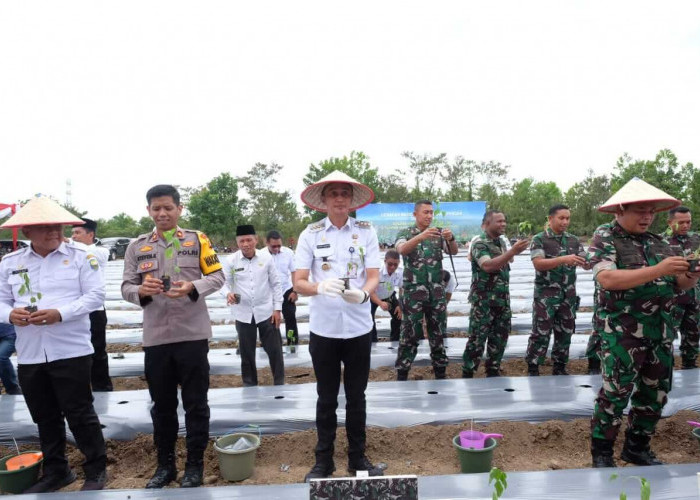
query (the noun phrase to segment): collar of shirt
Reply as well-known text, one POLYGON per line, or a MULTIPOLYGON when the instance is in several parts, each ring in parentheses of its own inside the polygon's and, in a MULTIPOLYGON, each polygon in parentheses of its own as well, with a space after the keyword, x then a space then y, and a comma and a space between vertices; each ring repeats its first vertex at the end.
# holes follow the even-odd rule
MULTIPOLYGON (((54 252, 58 252, 64 255, 68 255, 68 250, 65 242, 61 242, 61 243, 57 249, 47 254, 47 256, 53 254, 54 252)), ((28 253, 33 255, 39 258, 45 258, 35 252, 32 245, 31 246, 30 244, 28 253)))
POLYGON ((328 231, 333 229, 338 230, 343 230, 347 228, 350 229, 354 220, 354 218, 350 217, 349 216, 345 224, 340 228, 337 227, 331 222, 329 217, 326 217, 324 221, 325 231, 328 231))

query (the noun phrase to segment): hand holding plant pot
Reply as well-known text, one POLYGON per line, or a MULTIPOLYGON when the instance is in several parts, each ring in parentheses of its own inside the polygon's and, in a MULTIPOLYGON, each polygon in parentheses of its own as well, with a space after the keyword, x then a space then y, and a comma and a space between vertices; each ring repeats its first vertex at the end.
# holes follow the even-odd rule
MULTIPOLYGON (((165 267, 167 268, 169 263, 172 262, 176 259, 175 250, 179 251, 181 248, 180 242, 176 235, 177 228, 174 228, 163 232, 163 236, 168 245, 165 251, 165 267)), ((168 292, 170 289, 172 284, 170 275, 165 274, 161 278, 163 286, 163 291, 168 292)), ((175 273, 180 273, 180 269, 176 261, 175 261, 172 268, 175 273)))
POLYGON ((689 272, 692 273, 700 272, 700 249, 698 249, 686 256, 689 266, 689 272))

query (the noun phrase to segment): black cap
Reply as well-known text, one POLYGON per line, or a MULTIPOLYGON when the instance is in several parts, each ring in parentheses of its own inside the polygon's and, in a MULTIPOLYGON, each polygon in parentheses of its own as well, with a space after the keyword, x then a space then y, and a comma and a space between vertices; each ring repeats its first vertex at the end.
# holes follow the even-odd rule
POLYGON ((257 234, 256 233, 253 225, 238 225, 236 231, 236 236, 253 235, 257 234))
POLYGON ((91 219, 85 218, 80 218, 86 223, 82 226, 87 232, 91 232, 96 233, 97 231, 97 222, 91 219))

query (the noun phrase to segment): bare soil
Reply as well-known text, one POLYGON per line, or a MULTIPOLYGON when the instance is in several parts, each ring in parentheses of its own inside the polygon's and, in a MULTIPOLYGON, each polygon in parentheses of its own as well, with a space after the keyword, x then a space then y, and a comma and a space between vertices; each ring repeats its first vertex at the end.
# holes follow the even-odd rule
MULTIPOLYGON (((534 424, 523 422, 500 421, 485 425, 475 425, 473 429, 505 435, 494 451, 493 465, 507 472, 580 468, 590 467, 589 439, 590 427, 587 418, 566 422, 557 420, 534 424)), ((386 474, 416 474, 422 476, 460 473, 458 459, 451 440, 460 430, 469 429, 469 421, 461 424, 437 426, 420 426, 392 429, 368 428, 367 453, 371 460, 387 464, 386 474)), ((264 437, 257 452, 255 472, 252 477, 238 484, 280 484, 301 482, 314 462, 313 450, 316 440, 316 433, 312 430, 264 437)), ((139 435, 136 439, 126 442, 108 440, 108 489, 143 488, 156 467, 156 455, 150 435, 139 435)), ((669 464, 700 462, 700 447, 692 435, 687 420, 700 420, 700 412, 682 411, 660 422, 652 446, 658 457, 669 464)), ((205 485, 218 486, 231 484, 220 478, 216 453, 211 442, 205 456, 205 485)), ((341 427, 338 432, 335 460, 337 478, 346 475, 347 448, 345 431, 341 427)), ((82 456, 76 449, 69 447, 69 460, 79 474, 82 456)), ((178 470, 182 471, 186 457, 184 439, 178 439, 178 470)), ((624 438, 621 432, 616 447, 616 457, 620 453, 624 438)), ((78 481, 64 490, 69 491, 78 490, 83 481, 78 481)), ((13 452, 11 448, 0 446, 0 457, 13 452)), ((618 459, 618 466, 634 467, 623 462, 618 459)), ((22 449, 33 449, 36 445, 23 445, 22 449)))

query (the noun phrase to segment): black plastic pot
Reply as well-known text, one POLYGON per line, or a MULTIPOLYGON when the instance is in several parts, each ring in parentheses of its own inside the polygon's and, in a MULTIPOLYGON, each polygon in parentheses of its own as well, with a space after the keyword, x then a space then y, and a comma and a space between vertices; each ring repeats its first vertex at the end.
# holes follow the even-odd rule
POLYGON ((698 266, 700 263, 700 259, 688 259, 689 267, 689 272, 695 272, 699 271, 698 266))
POLYGON ((166 275, 165 275, 161 277, 161 280, 163 284, 163 290, 166 292, 170 290, 171 288, 171 280, 170 276, 166 275))
POLYGON ((38 311, 38 307, 35 305, 31 305, 29 306, 25 306, 25 308, 24 309, 30 313, 33 313, 38 311))

